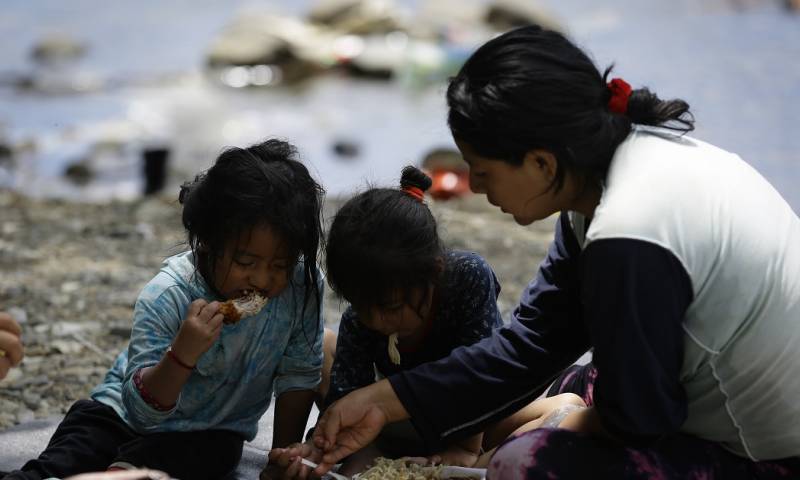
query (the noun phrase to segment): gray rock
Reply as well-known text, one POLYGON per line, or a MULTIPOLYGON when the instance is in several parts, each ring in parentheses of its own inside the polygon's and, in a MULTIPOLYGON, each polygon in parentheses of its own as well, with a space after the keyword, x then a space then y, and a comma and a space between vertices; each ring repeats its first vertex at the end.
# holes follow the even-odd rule
POLYGON ((32 410, 35 410, 39 408, 41 403, 42 399, 40 395, 36 393, 28 391, 29 392, 23 392, 23 400, 26 406, 32 410))
POLYGON ((16 414, 16 418, 15 419, 17 423, 23 423, 31 421, 35 419, 35 415, 33 411, 27 408, 24 408, 19 410, 16 414))
POLYGON ((50 34, 38 40, 35 44, 31 52, 32 58, 39 62, 48 63, 62 62, 75 60, 83 56, 87 52, 88 48, 86 44, 71 36, 63 34, 50 34))

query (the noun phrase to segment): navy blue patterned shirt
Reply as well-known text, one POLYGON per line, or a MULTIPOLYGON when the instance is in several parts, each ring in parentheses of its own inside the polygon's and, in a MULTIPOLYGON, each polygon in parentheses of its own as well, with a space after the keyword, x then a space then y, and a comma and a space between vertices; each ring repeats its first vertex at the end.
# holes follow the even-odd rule
POLYGON ((462 251, 448 251, 445 257, 445 270, 435 295, 434 312, 429 331, 419 346, 412 351, 401 351, 401 362, 399 366, 391 362, 388 353, 388 337, 368 328, 358 321, 357 313, 350 307, 343 313, 339 329, 335 358, 332 368, 330 389, 325 404, 329 405, 353 390, 372 384, 376 378, 376 370, 385 377, 447 356, 457 347, 470 345, 490 335, 495 328, 503 324, 496 300, 502 288, 489 264, 479 254, 462 251))

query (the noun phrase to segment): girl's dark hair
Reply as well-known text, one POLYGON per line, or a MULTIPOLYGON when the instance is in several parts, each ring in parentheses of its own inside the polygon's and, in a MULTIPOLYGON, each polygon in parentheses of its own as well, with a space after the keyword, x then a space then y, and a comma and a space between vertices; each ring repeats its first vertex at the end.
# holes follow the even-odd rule
POLYGON ((317 258, 322 232, 320 212, 324 190, 310 175, 306 167, 298 160, 296 148, 285 141, 270 139, 247 148, 230 147, 221 153, 212 167, 181 187, 179 201, 183 206, 182 221, 187 233, 188 243, 196 258, 198 270, 214 290, 213 267, 223 254, 227 243, 258 225, 267 225, 275 231, 289 247, 290 258, 303 259, 305 292, 303 315, 310 300, 309 292, 313 292, 318 312, 321 305, 321 294, 318 283, 317 258))
POLYGON ((401 188, 372 188, 357 195, 346 202, 336 214, 329 232, 326 249, 327 279, 334 292, 358 309, 383 304, 394 290, 401 291, 407 300, 412 289, 419 288, 426 289, 431 283, 435 283, 440 271, 438 260, 443 256, 443 248, 438 235, 436 221, 425 203, 402 190, 403 187, 416 187, 425 192, 431 185, 431 179, 420 170, 412 166, 407 166, 402 170, 401 188))
POLYGON ((694 129, 694 120, 687 103, 682 100, 662 100, 646 88, 635 89, 630 97, 626 114, 613 113, 607 108, 611 93, 607 85, 610 66, 601 74, 592 61, 583 51, 559 33, 533 25, 512 30, 489 41, 472 54, 455 77, 451 79, 447 90, 448 122, 454 138, 471 146, 479 155, 517 165, 521 164, 527 152, 534 149, 548 150, 557 157, 558 169, 553 185, 558 191, 563 185, 565 171, 576 173, 588 179, 603 180, 616 147, 628 136, 633 124, 657 126, 685 133, 694 129))

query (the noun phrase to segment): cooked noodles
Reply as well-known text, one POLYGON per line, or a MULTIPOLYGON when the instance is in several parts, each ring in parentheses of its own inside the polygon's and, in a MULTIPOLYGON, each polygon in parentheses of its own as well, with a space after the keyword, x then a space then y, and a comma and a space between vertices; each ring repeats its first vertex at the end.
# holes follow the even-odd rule
POLYGON ((392 460, 384 457, 380 457, 375 460, 375 465, 370 468, 366 471, 358 476, 358 480, 438 480, 440 477, 440 472, 443 466, 423 466, 412 463, 407 463, 402 459, 392 460))
POLYGON ((396 365, 400 365, 401 361, 400 354, 397 347, 398 339, 397 333, 394 333, 389 336, 388 343, 388 354, 391 361, 396 365))

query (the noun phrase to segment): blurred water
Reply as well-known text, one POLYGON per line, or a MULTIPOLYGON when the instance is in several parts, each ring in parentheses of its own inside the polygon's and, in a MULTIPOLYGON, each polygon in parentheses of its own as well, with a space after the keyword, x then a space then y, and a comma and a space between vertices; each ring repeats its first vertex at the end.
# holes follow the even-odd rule
MULTIPOLYGON (((296 89, 234 90, 216 86, 201 75, 205 46, 240 8, 257 7, 301 15, 309 9, 310 1, 185 0, 124 2, 96 0, 4 0, 0 15, 0 74, 32 71, 29 51, 35 40, 50 32, 66 32, 90 44, 89 53, 73 68, 110 80, 142 81, 79 95, 35 95, 0 87, 0 124, 12 139, 36 138, 39 146, 23 159, 15 178, 0 176, 0 180, 35 195, 56 195, 87 198, 134 195, 140 188, 136 151, 123 151, 122 167, 104 176, 95 188, 89 190, 54 180, 68 163, 87 153, 78 139, 93 135, 85 126, 124 118, 135 119, 151 142, 175 139, 175 163, 187 175, 208 166, 222 145, 250 143, 269 135, 282 136, 297 144, 331 194, 345 193, 364 185, 365 179, 380 183, 395 181, 401 165, 416 161, 430 148, 452 144, 445 123, 443 84, 412 90, 393 83, 326 76, 296 89), (346 163, 332 153, 331 144, 339 138, 360 145, 360 156, 346 163), (166 75, 169 82, 152 81, 166 75)), ((663 97, 682 97, 691 104, 698 120, 695 136, 738 153, 762 172, 788 199, 797 212, 800 208, 800 136, 797 128, 800 92, 800 16, 785 13, 779 1, 734 0, 676 1, 640 0, 563 0, 545 3, 576 40, 591 52, 601 66, 615 61, 617 74, 635 85, 647 85, 663 97)), ((402 3, 411 9, 424 1, 402 3)))

